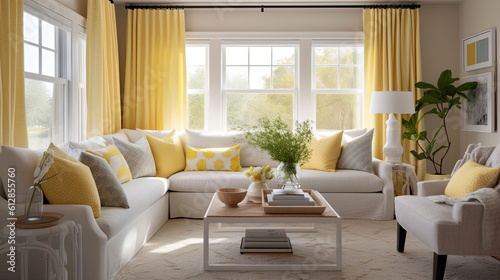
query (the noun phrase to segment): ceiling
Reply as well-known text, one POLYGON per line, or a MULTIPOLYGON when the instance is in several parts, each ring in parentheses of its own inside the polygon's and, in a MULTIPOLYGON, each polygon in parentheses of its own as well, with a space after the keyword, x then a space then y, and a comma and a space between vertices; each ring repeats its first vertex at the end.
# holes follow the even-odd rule
POLYGON ((209 0, 141 0, 114 0, 115 3, 120 4, 171 4, 182 5, 203 4, 232 5, 261 4, 302 4, 306 5, 323 4, 398 4, 405 3, 428 4, 456 4, 461 2, 464 0, 400 0, 396 1, 392 0, 352 0, 348 1, 344 0, 303 1, 293 0, 275 0, 253 1, 229 0, 221 0, 217 1, 209 0))

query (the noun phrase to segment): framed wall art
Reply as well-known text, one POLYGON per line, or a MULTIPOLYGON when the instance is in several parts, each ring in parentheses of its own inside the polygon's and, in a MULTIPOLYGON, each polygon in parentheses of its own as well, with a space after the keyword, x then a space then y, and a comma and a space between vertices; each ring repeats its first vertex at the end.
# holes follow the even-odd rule
POLYGON ((496 48, 495 29, 490 29, 480 33, 464 39, 462 43, 463 61, 464 71, 470 71, 487 67, 493 66, 496 58, 496 48))
POLYGON ((463 99, 463 107, 462 111, 463 117, 463 131, 490 132, 494 132, 495 128, 495 98, 494 93, 495 89, 493 72, 489 72, 481 74, 464 77, 459 81, 463 83, 475 81, 479 83, 476 89, 470 91, 468 95, 470 99, 469 101, 463 99))

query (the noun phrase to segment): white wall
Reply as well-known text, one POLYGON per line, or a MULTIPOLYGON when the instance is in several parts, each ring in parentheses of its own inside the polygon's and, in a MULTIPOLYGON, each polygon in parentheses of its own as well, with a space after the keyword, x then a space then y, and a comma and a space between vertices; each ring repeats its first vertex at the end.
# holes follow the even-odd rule
MULTIPOLYGON (((447 69, 451 70, 454 77, 459 77, 460 73, 459 71, 460 65, 458 58, 460 56, 459 11, 458 5, 422 5, 420 14, 421 38, 422 72, 422 80, 436 85, 441 72, 447 69)), ((447 118, 449 135, 452 143, 450 149, 443 162, 443 173, 451 173, 455 163, 460 157, 460 116, 459 112, 453 112, 447 118)), ((426 130, 433 135, 441 125, 439 117, 427 115, 425 119, 426 130)), ((430 161, 427 164, 427 171, 431 173, 435 172, 430 161)), ((441 144, 446 144, 443 138, 441 144)))
MULTIPOLYGON (((496 28, 497 61, 499 54, 498 50, 500 46, 500 18, 499 14, 500 10, 500 1, 496 0, 466 0, 459 6, 460 20, 459 30, 460 31, 460 40, 491 28, 496 28)), ((469 143, 481 143, 485 145, 495 145, 500 144, 500 134, 498 130, 493 133, 471 132, 462 131, 460 134, 460 150, 462 154, 469 143)), ((498 81, 500 81, 500 74, 495 67, 486 68, 473 71, 465 72, 461 68, 461 77, 488 72, 496 72, 496 87, 498 91, 498 81)), ((495 92, 496 100, 496 110, 500 109, 500 99, 495 92)), ((500 118, 500 114, 497 112, 495 117, 496 121, 496 127, 499 128, 500 118)), ((461 54, 457 57, 461 60, 461 54)))

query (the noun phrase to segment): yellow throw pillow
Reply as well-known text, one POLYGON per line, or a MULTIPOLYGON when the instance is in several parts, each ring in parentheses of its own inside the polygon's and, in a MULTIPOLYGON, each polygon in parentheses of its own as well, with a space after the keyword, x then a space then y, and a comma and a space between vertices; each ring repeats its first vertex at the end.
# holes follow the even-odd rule
POLYGON ((484 166, 476 163, 471 159, 458 169, 448 183, 445 189, 445 195, 452 197, 465 197, 467 194, 483 188, 489 187, 490 188, 495 186, 500 172, 500 168, 493 168, 484 166))
POLYGON ((168 178, 173 174, 180 171, 184 170, 185 166, 185 161, 184 152, 178 136, 175 132, 174 130, 162 139, 143 133, 146 137, 150 145, 153 156, 155 161, 156 169, 156 176, 161 177, 168 178))
POLYGON ((321 137, 315 136, 311 141, 310 146, 312 149, 312 155, 308 162, 300 167, 306 169, 315 169, 324 171, 335 172, 335 168, 339 157, 341 152, 341 147, 342 141, 343 131, 339 132, 329 136, 320 138, 321 137))
POLYGON ((196 148, 186 145, 186 166, 185 171, 221 170, 232 171, 241 171, 240 158, 240 144, 236 145, 237 146, 218 148, 196 148))
POLYGON ((93 177, 89 167, 69 156, 51 143, 49 149, 54 150, 54 162, 51 166, 45 177, 50 179, 43 183, 41 186, 45 196, 50 204, 72 204, 89 205, 92 209, 95 218, 101 217, 101 204, 97 188, 93 177))
POLYGON ((130 169, 125 159, 121 153, 116 146, 109 146, 105 147, 91 150, 87 150, 87 152, 105 159, 110 166, 114 173, 117 177, 120 183, 124 183, 129 181, 132 176, 130 169))

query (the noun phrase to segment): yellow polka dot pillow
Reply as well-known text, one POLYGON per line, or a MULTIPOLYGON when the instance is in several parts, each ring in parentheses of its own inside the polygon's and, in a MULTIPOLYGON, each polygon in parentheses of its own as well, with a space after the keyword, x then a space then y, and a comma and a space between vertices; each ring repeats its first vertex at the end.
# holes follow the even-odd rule
POLYGON ((51 143, 52 144, 48 147, 54 151, 54 162, 45 176, 50 179, 41 185, 44 194, 50 204, 72 204, 89 205, 92 209, 95 218, 101 217, 101 204, 98 192, 94 179, 90 170, 87 166, 66 154, 51 143))
POLYGON ((173 174, 180 171, 184 170, 185 166, 185 158, 183 149, 179 138, 175 130, 174 130, 162 139, 143 133, 148 141, 154 158, 156 169, 156 176, 161 177, 168 178, 173 174))
POLYGON ((500 168, 493 168, 484 166, 476 163, 471 159, 456 171, 447 185, 445 189, 445 195, 452 197, 464 197, 469 193, 473 192, 482 188, 493 187, 496 185, 500 172, 500 168))
POLYGON ((119 150, 116 146, 109 146, 105 147, 91 150, 87 150, 87 152, 95 155, 105 159, 110 166, 114 173, 117 177, 120 183, 124 183, 130 180, 132 176, 130 169, 125 159, 119 150))
POLYGON ((186 166, 185 171, 193 171, 216 170, 237 171, 241 171, 240 158, 240 144, 236 145, 237 146, 218 148, 196 148, 186 145, 186 166))
POLYGON ((343 131, 341 131, 326 137, 321 137, 317 136, 313 137, 310 143, 310 147, 312 148, 312 153, 311 157, 308 162, 301 166, 304 169, 313 169, 331 172, 335 172, 335 170, 341 151, 343 131))

